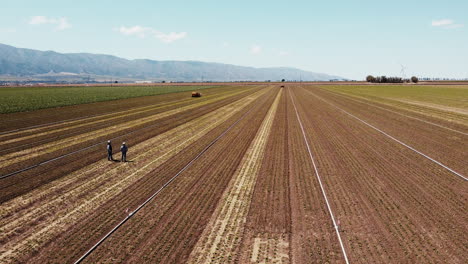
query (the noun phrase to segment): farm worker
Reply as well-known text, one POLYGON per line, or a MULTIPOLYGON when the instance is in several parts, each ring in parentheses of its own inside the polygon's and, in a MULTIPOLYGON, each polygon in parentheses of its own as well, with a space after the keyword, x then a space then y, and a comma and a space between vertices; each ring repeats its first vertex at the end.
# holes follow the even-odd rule
POLYGON ((121 161, 124 162, 126 162, 126 155, 128 148, 129 147, 127 147, 125 142, 123 142, 121 148, 120 148, 122 155, 121 161))
POLYGON ((107 142, 107 146, 108 160, 111 161, 113 160, 112 153, 112 147, 111 142, 109 139, 107 142))

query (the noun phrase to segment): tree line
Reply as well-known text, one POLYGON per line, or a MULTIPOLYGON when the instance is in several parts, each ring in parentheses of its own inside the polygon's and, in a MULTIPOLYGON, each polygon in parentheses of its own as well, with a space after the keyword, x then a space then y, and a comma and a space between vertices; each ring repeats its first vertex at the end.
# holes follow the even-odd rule
POLYGON ((415 76, 413 76, 409 79, 405 79, 400 77, 395 77, 379 76, 375 77, 371 75, 369 75, 366 77, 366 81, 368 82, 375 83, 407 83, 411 82, 416 83, 420 80, 415 76))

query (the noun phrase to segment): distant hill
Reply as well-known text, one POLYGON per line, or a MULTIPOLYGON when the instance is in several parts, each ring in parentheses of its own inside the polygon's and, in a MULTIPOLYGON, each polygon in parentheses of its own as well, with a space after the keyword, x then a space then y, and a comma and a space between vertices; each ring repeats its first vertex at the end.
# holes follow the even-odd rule
POLYGON ((305 71, 293 68, 280 67, 274 68, 260 68, 246 67, 226 64, 195 61, 160 61, 141 59, 129 60, 109 55, 82 53, 74 53, 64 54, 51 51, 42 51, 18 48, 0 43, 0 76, 25 77, 66 76, 70 77, 83 76, 112 76, 118 78, 132 80, 146 80, 187 81, 198 81, 202 79, 206 81, 258 81, 286 79, 290 80, 317 81, 326 81, 332 79, 344 79, 341 77, 305 71))

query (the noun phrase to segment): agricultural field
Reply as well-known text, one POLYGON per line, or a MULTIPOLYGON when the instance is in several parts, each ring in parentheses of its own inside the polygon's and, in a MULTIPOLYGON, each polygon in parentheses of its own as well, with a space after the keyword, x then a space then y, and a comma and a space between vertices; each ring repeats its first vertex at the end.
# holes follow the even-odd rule
POLYGON ((364 99, 375 103, 379 103, 413 112, 413 113, 432 116, 450 121, 452 122, 466 124, 468 121, 466 117, 468 114, 468 85, 386 85, 376 86, 368 85, 356 86, 352 85, 348 86, 336 86, 331 85, 327 86, 322 86, 322 88, 345 95, 352 96, 357 99, 364 99))
POLYGON ((163 94, 101 102, 95 102, 0 115, 0 263, 360 263, 466 263, 468 259, 468 207, 468 86, 432 85, 391 86, 308 84, 263 84, 254 85, 218 85, 214 87, 181 86, 163 94), (123 140, 129 145, 128 162, 120 162, 119 147, 123 140), (112 140, 115 161, 107 161, 106 140, 112 140), (202 89, 203 97, 191 98, 191 91, 202 89))
POLYGON ((59 87, 55 86, 49 87, 0 87, 0 114, 27 111, 31 111, 40 109, 65 106, 130 98, 163 94, 211 88, 216 86, 186 86, 178 85, 176 86, 75 86, 69 86, 59 87))

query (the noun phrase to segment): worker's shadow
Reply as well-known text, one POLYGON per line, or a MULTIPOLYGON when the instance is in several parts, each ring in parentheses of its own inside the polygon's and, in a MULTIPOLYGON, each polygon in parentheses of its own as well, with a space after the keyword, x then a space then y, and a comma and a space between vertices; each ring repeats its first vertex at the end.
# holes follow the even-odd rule
MULTIPOLYGON (((121 160, 119 159, 113 159, 110 161, 117 162, 121 162, 121 160)), ((131 160, 128 160, 125 162, 130 162, 131 163, 135 161, 131 160)))

